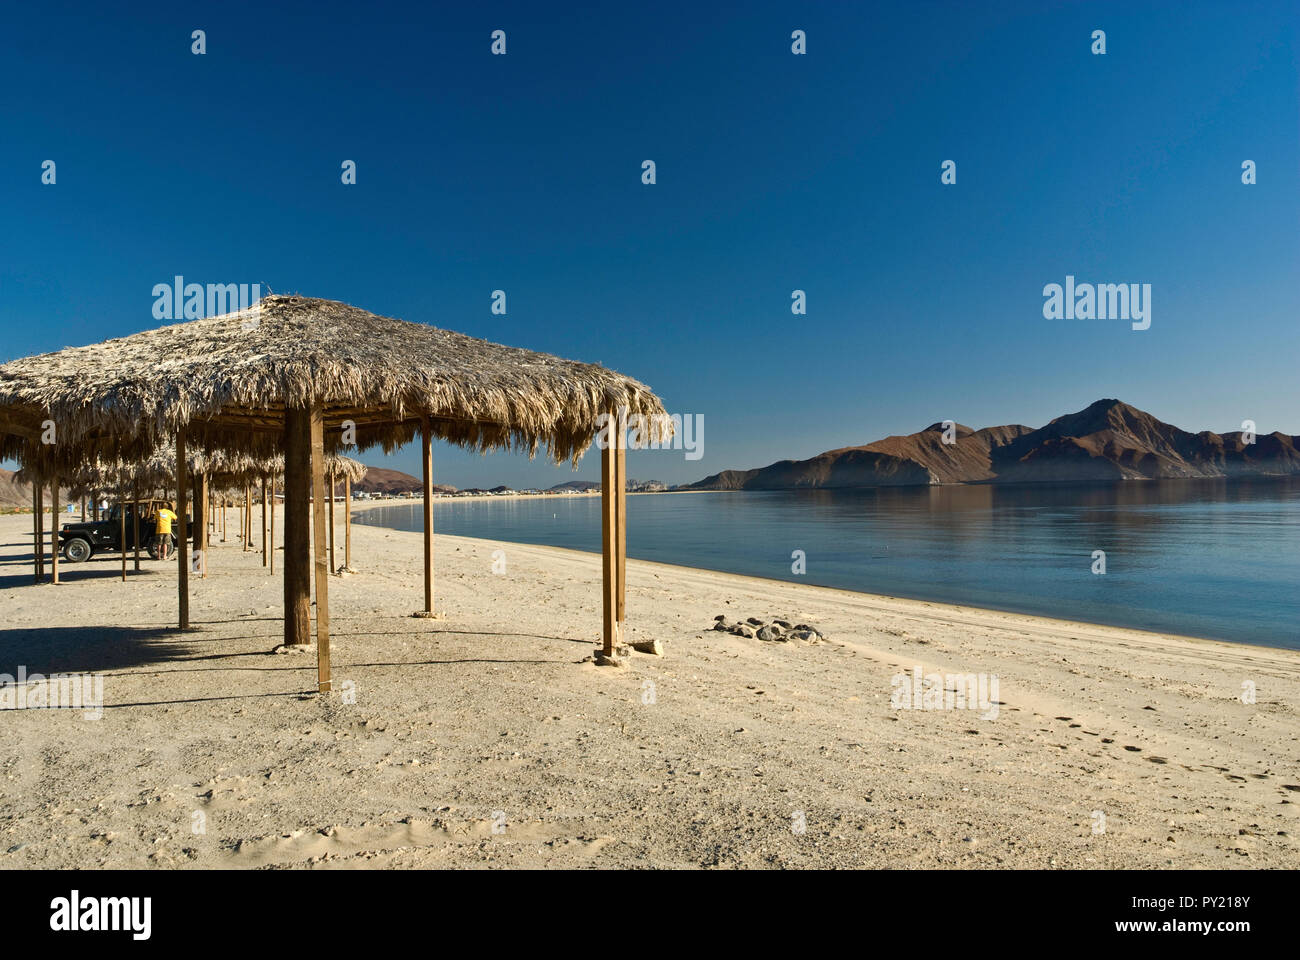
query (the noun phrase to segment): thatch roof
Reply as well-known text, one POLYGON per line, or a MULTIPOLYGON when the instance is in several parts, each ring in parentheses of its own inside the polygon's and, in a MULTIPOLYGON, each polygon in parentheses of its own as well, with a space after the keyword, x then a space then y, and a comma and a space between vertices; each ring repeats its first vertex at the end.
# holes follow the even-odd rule
MULTIPOLYGON (((73 497, 116 490, 123 485, 130 487, 138 481, 144 489, 171 488, 175 482, 175 448, 170 445, 158 448, 148 459, 139 462, 98 460, 56 473, 50 471, 47 464, 28 464, 14 476, 22 483, 51 482, 56 476, 61 487, 66 487, 73 497)), ((284 474, 283 455, 260 459, 244 454, 198 451, 187 454, 188 473, 191 479, 202 472, 208 474, 214 490, 236 489, 284 474)), ((324 473, 357 482, 366 476, 367 467, 355 459, 329 453, 323 460, 324 473)))
POLYGON ((625 407, 631 415, 663 416, 663 404, 644 384, 603 367, 498 344, 430 326, 380 316, 336 301, 277 295, 264 298, 254 310, 176 324, 93 345, 25 358, 0 366, 0 427, 25 424, 28 438, 0 449, 0 456, 32 451, 30 427, 48 418, 56 423, 61 442, 137 460, 185 426, 208 449, 227 449, 269 457, 279 450, 283 410, 317 401, 324 404, 328 450, 341 449, 339 430, 346 421, 354 422, 357 449, 381 445, 387 452, 414 438, 422 415, 429 415, 434 436, 474 449, 513 448, 535 452, 545 445, 554 461, 577 460, 591 443, 599 414, 625 407))

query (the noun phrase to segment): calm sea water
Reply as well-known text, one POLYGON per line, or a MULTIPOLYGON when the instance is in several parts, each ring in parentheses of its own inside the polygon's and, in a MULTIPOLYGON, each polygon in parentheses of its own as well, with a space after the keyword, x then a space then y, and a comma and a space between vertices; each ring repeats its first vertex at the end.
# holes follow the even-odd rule
MULTIPOLYGON (((1300 477, 1267 480, 1146 482, 1095 486, 1049 485, 936 487, 837 491, 698 493, 628 497, 628 554, 636 558, 859 591, 948 602, 1226 640, 1300 649, 1300 477), (791 554, 798 549, 806 555, 806 575, 793 575, 791 554), (1106 574, 1092 573, 1094 550, 1106 551, 1106 574)), ((445 534, 600 551, 599 498, 544 499, 435 501, 435 529, 445 534)), ((360 511, 356 522, 419 531, 422 506, 417 502, 360 511)))

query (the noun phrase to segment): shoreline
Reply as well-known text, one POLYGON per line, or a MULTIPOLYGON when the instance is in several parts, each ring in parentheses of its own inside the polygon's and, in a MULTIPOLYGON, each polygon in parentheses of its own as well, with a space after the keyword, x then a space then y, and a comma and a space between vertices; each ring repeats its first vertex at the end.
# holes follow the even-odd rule
MULTIPOLYGON (((522 493, 463 496, 450 495, 434 496, 434 503, 455 502, 490 502, 520 500, 566 501, 572 499, 584 499, 599 498, 600 490, 569 494, 526 494, 522 493)), ((353 509, 366 509, 374 507, 423 504, 423 497, 357 500, 354 495, 353 509)), ((734 492, 726 491, 667 490, 663 491, 628 491, 625 496, 657 496, 661 495, 718 492, 734 492)))
MULTIPOLYGON (((1097 627, 1123 630, 1159 638, 1166 638, 1194 643, 1223 645, 1232 648, 1251 648, 1263 651, 1284 651, 1300 654, 1300 648, 1279 644, 1273 645, 1246 641, 1230 640, 1095 620, 1072 620, 1035 612, 996 606, 954 603, 950 600, 897 594, 882 594, 814 583, 793 581, 708 567, 699 567, 638 558, 628 555, 630 560, 677 570, 702 572, 794 588, 826 590, 871 599, 904 601, 1043 620, 1065 627, 1097 627)), ((497 543, 557 550, 600 558, 600 552, 550 545, 500 539, 491 541, 497 543)), ((362 524, 378 529, 417 534, 419 532, 374 524, 362 524)), ((438 533, 434 536, 468 540, 483 539, 438 533)), ((392 505, 392 501, 381 501, 372 506, 392 505)), ((673 491, 678 492, 716 492, 712 491, 673 491)), ((422 505, 423 500, 410 502, 422 505)), ((491 498, 460 498, 464 500, 491 498)))
MULTIPOLYGON (((675 564, 629 556, 628 561, 678 574, 702 573, 731 579, 754 586, 788 588, 792 590, 826 591, 832 600, 856 599, 879 602, 882 609, 891 604, 922 604, 928 607, 946 608, 955 613, 999 615, 1009 618, 1020 618, 1063 631, 1097 629, 1118 630, 1139 635, 1152 641, 1217 646, 1232 650, 1253 650, 1259 653, 1286 652, 1297 656, 1300 667, 1300 652, 1297 648, 1226 640, 1091 621, 1071 620, 1028 612, 993 607, 954 603, 944 600, 875 593, 811 583, 803 583, 709 568, 675 564)), ((500 544, 554 551, 599 559, 600 551, 588 551, 564 547, 450 534, 435 534, 439 538, 477 544, 500 544)), ((375 526, 379 529, 418 535, 418 532, 375 526)))

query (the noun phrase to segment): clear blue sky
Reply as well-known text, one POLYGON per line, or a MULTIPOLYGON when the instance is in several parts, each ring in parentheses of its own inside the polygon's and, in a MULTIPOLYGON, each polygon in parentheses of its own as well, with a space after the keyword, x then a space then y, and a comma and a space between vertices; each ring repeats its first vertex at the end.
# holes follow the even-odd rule
MULTIPOLYGON (((0 360, 154 327, 151 287, 180 273, 192 282, 255 282, 612 367, 650 383, 673 411, 705 416, 704 460, 664 452, 632 454, 630 475, 677 482, 915 430, 947 417, 969 424, 1040 423, 1102 397, 1118 397, 1188 429, 1234 430, 1248 417, 1262 429, 1300 433, 1296 369, 1300 272, 1300 14, 1295 3, 966 3, 338 4, 323 0, 284 14, 262 4, 130 4, 88 12, 56 3, 9 5, 0 35, 0 360), (1125 321, 1044 321, 1042 287, 1072 274, 1081 281, 1151 283, 1152 329, 1135 333, 1125 321), (790 314, 792 289, 807 290, 808 316, 790 314), (490 292, 507 291, 508 315, 490 314, 490 292), (490 55, 492 30, 507 31, 507 55, 490 55), (808 54, 792 56, 790 32, 806 30, 808 54), (941 161, 957 161, 957 185, 940 184, 941 161), (1107 55, 1090 54, 1092 30, 1107 31, 1107 55), (206 30, 207 54, 191 54, 191 30, 206 30), (339 182, 344 159, 357 162, 357 185, 339 182), (40 184, 44 160, 57 162, 57 185, 40 184), (657 184, 641 184, 644 159, 657 162, 657 184), (1257 185, 1240 183, 1245 159, 1257 163, 1257 185)), ((538 485, 598 475, 598 458, 586 457, 577 474, 519 456, 437 450, 438 479, 458 485, 538 485)), ((415 471, 410 450, 366 461, 415 471)))

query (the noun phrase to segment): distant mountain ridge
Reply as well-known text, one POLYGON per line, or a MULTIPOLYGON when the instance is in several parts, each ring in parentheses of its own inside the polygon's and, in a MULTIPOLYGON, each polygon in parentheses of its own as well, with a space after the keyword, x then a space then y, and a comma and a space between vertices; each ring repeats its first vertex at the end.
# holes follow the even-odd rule
MULTIPOLYGON (((19 481, 15 472, 0 467, 0 508, 21 508, 30 510, 33 504, 32 487, 30 483, 19 481)), ((61 504, 65 507, 71 501, 68 488, 60 487, 61 504)), ((44 490, 44 501, 46 510, 51 508, 50 490, 48 486, 44 490)))
MULTIPOLYGON (((422 493, 423 484, 421 479, 395 469, 367 466, 367 473, 363 479, 354 484, 354 490, 367 493, 399 494, 406 492, 422 493)), ((444 484, 433 484, 434 491, 442 493, 455 493, 458 488, 444 484)))
POLYGON ((23 507, 30 508, 32 504, 32 492, 30 484, 21 483, 15 479, 15 473, 0 467, 0 506, 7 507, 23 507))
POLYGON ((1263 476, 1300 473, 1300 437, 1277 433, 1257 435, 1254 443, 1246 443, 1241 431, 1221 435, 1208 431, 1191 434, 1118 400, 1105 398, 1076 413, 1064 415, 1037 429, 1016 424, 975 430, 957 423, 953 429, 955 444, 943 443, 944 425, 938 422, 913 435, 887 437, 869 444, 829 451, 803 461, 786 460, 752 470, 726 470, 682 488, 696 490, 830 488, 967 483, 1062 482, 1263 476))

